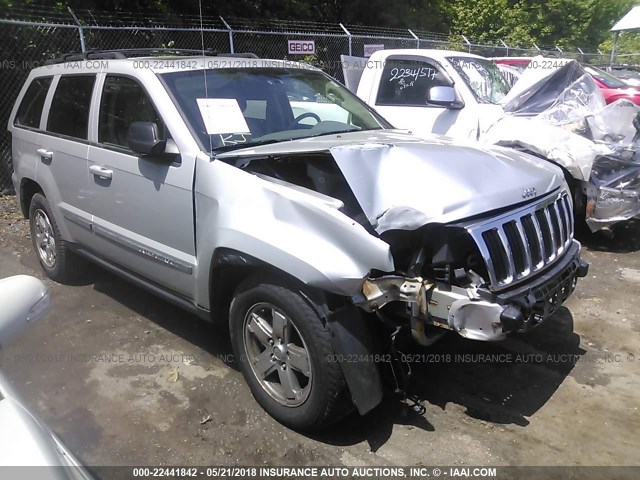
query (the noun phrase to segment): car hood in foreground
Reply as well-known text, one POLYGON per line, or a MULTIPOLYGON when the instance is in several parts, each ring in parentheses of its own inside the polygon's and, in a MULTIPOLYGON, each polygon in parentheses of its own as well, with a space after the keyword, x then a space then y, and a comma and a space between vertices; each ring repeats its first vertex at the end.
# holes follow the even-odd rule
POLYGON ((411 230, 432 222, 445 223, 459 220, 501 208, 519 204, 536 196, 541 196, 562 186, 563 182, 561 171, 549 163, 528 155, 511 150, 472 143, 462 144, 440 136, 429 140, 420 139, 405 132, 381 130, 343 134, 335 134, 237 150, 221 154, 216 158, 224 158, 296 154, 326 151, 330 152, 367 217, 378 233, 395 229, 411 230))
POLYGON ((3 467, 5 472, 10 471, 6 467, 48 467, 38 470, 40 477, 53 480, 88 480, 92 477, 79 463, 49 428, 25 407, 6 379, 0 373, 0 467, 3 467))

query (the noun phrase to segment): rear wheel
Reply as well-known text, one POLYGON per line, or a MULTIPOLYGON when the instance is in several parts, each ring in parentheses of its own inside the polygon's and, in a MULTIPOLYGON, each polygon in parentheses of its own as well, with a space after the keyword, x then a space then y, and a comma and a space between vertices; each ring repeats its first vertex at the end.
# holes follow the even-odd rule
POLYGON ((241 370, 257 402, 275 419, 292 428, 303 429, 317 428, 329 425, 348 413, 352 407, 342 372, 338 363, 334 361, 331 343, 331 334, 322 320, 298 292, 275 282, 265 280, 261 284, 257 278, 240 286, 232 302, 230 310, 230 326, 233 348, 241 370))
POLYGON ((68 282, 77 276, 79 272, 79 260, 70 250, 66 242, 62 239, 59 229, 51 212, 50 206, 46 197, 40 193, 36 193, 31 200, 29 214, 31 236, 34 250, 43 269, 51 279, 60 282, 68 282))

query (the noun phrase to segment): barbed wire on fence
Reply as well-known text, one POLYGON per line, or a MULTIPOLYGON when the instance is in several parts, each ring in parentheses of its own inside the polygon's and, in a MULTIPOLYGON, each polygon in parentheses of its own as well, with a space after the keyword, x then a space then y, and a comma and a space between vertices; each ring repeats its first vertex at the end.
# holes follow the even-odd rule
MULTIPOLYGON (((317 22, 263 19, 227 18, 210 16, 180 15, 170 12, 161 12, 140 14, 120 12, 115 13, 83 9, 75 10, 52 7, 17 4, 0 13, 0 88, 4 95, 0 99, 0 193, 11 191, 11 144, 6 125, 15 100, 30 70, 63 53, 93 50, 151 48, 200 49, 203 36, 206 47, 221 52, 251 52, 265 58, 301 60, 312 63, 338 79, 342 79, 341 55, 365 56, 366 46, 380 46, 385 49, 400 48, 429 48, 459 50, 490 57, 543 55, 575 58, 585 62, 598 63, 609 62, 608 54, 602 52, 592 53, 584 52, 579 48, 572 50, 532 45, 509 45, 501 40, 481 43, 462 35, 450 35, 419 30, 317 22), (315 40, 315 54, 301 57, 288 52, 288 39, 315 40)), ((625 58, 625 63, 640 60, 639 56, 625 58)))

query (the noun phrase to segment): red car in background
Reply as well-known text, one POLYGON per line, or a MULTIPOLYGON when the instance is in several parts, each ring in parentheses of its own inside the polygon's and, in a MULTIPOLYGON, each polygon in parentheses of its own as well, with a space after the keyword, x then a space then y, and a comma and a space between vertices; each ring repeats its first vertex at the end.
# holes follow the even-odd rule
MULTIPOLYGON (((640 88, 633 87, 614 76, 600 69, 590 65, 582 64, 583 68, 590 74, 602 92, 606 103, 609 104, 620 99, 627 99, 640 106, 640 88)), ((491 58, 496 64, 509 65, 524 70, 531 61, 531 57, 498 57, 496 58, 491 58)))

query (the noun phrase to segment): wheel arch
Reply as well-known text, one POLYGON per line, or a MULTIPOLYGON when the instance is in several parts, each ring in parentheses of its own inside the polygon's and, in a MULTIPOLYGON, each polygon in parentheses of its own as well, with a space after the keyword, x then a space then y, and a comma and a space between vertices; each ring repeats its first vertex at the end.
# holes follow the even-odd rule
POLYGON ((36 193, 40 193, 46 197, 42 188, 36 181, 30 178, 21 178, 19 193, 19 201, 20 205, 24 218, 29 218, 29 210, 32 198, 36 193))
POLYGON ((233 249, 225 247, 221 247, 215 250, 210 264, 209 277, 209 300, 211 316, 214 321, 222 321, 226 319, 233 296, 240 285, 250 277, 258 275, 277 280, 300 293, 321 318, 326 318, 333 308, 346 304, 346 298, 309 286, 290 274, 249 254, 233 249))

